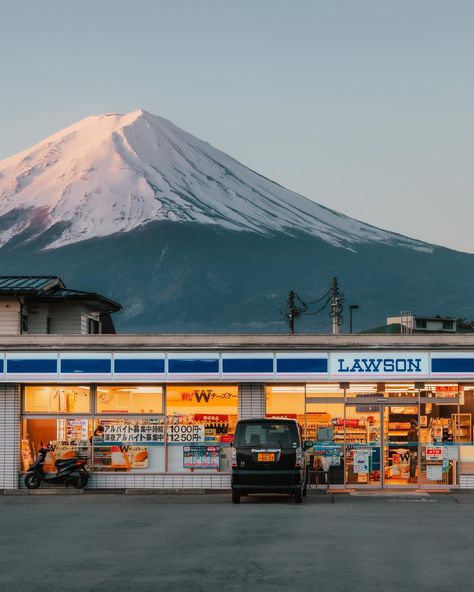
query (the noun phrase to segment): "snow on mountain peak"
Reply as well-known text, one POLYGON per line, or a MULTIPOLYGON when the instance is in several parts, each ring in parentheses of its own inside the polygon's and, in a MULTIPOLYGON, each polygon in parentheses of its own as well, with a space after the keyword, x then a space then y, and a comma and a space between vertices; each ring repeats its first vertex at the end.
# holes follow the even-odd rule
POLYGON ((58 232, 46 247, 53 248, 88 239, 131 230, 155 220, 190 221, 261 233, 280 231, 288 233, 300 231, 319 236, 331 244, 351 248, 357 243, 376 242, 401 245, 422 250, 430 249, 428 245, 368 225, 321 206, 261 176, 205 142, 185 132, 167 120, 139 109, 126 114, 111 113, 88 117, 40 142, 30 148, 0 162, 0 246, 26 230, 32 236, 38 236, 56 225, 58 232))

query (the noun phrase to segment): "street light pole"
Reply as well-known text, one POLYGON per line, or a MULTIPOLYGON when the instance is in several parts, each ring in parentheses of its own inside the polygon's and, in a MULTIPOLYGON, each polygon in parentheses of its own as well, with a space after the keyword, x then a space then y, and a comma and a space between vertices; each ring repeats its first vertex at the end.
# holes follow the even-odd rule
POLYGON ((359 309, 359 305, 350 305, 349 309, 350 325, 350 334, 354 333, 353 332, 353 325, 352 318, 353 310, 355 310, 359 309))

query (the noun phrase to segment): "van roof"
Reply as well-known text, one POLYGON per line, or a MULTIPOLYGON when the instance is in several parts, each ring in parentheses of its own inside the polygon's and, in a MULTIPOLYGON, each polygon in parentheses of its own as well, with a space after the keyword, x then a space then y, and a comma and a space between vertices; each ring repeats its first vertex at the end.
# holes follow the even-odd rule
POLYGON ((238 420, 238 423, 261 423, 263 422, 268 423, 272 423, 276 421, 280 422, 297 423, 297 420, 292 418, 280 417, 273 417, 271 418, 258 418, 244 419, 238 420))

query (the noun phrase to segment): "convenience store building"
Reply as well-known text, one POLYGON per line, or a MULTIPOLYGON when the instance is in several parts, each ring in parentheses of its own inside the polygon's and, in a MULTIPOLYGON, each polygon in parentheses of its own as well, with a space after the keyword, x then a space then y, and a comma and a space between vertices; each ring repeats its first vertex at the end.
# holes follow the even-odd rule
POLYGON ((230 487, 231 443, 237 419, 264 416, 297 418, 307 439, 314 441, 310 464, 325 471, 325 478, 333 489, 407 489, 438 490, 474 487, 473 419, 474 415, 474 335, 113 335, 14 335, 0 338, 0 490, 22 488, 22 477, 40 445, 51 445, 46 468, 53 470, 55 460, 79 454, 87 459, 92 475, 89 488, 132 489, 226 489, 230 487))

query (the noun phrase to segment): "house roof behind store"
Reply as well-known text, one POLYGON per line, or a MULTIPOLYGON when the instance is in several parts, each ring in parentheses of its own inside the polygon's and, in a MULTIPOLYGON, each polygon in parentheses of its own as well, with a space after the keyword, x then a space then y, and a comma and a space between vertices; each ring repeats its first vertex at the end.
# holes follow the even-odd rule
POLYGON ((60 278, 56 276, 0 276, 0 294, 4 293, 27 294, 38 294, 53 287, 64 287, 64 285, 60 278))
POLYGON ((113 312, 119 311, 122 308, 120 304, 101 295, 93 292, 88 292, 63 288, 57 288, 55 287, 41 294, 41 300, 52 302, 73 301, 86 301, 90 304, 102 310, 113 312))
POLYGON ((80 301, 86 302, 102 311, 110 312, 114 312, 118 311, 122 308, 120 304, 94 292, 88 292, 70 289, 66 288, 62 280, 57 276, 0 276, 0 296, 4 295, 24 296, 27 302, 32 300, 36 301, 38 300, 51 302, 80 301))

